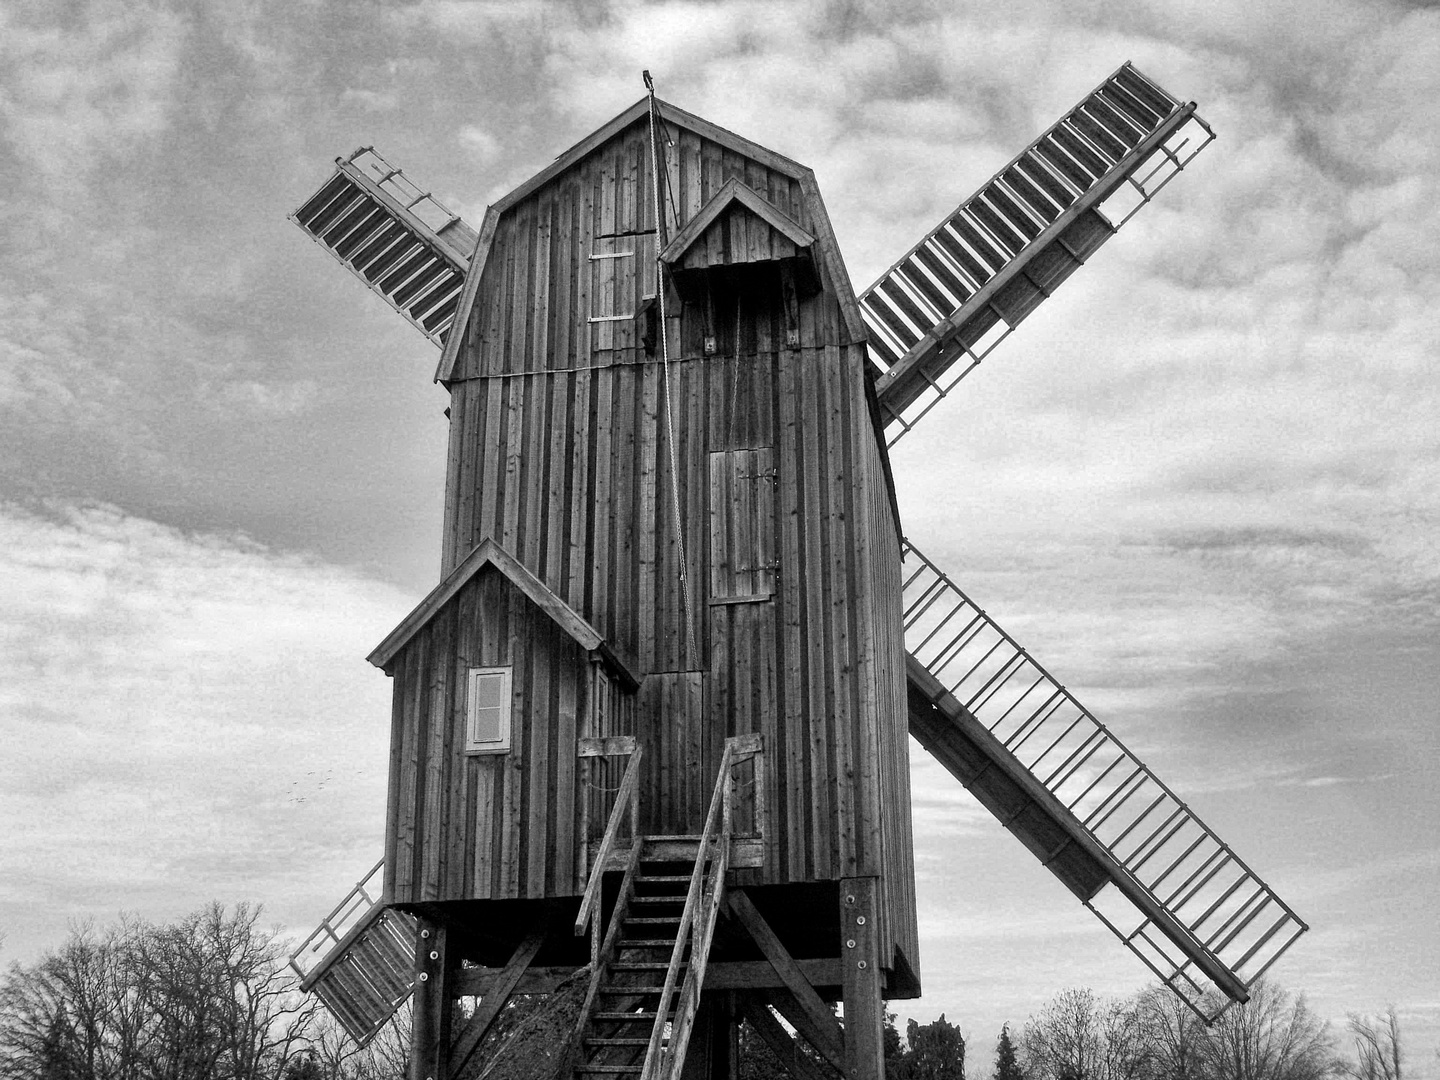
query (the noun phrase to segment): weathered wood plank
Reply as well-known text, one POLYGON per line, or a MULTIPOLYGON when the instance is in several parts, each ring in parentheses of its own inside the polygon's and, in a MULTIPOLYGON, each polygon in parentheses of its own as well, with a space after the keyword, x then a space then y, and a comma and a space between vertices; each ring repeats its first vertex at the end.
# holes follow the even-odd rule
POLYGON ((784 773, 777 791, 777 842, 782 843, 786 880, 805 880, 809 869, 808 815, 812 809, 806 796, 808 747, 806 735, 806 650, 803 582, 806 569, 803 557, 802 504, 797 372, 789 365, 780 367, 777 379, 780 453, 783 536, 786 550, 795 554, 795 566, 782 577, 783 622, 782 635, 783 675, 781 705, 782 726, 784 773))
POLYGON ((664 666, 657 663, 657 633, 664 633, 659 624, 657 592, 663 592, 665 586, 657 580, 659 534, 664 527, 665 514, 662 506, 668 506, 658 490, 657 458, 661 452, 655 433, 659 427, 660 389, 658 380, 648 375, 643 380, 641 410, 641 422, 644 426, 640 439, 639 508, 634 524, 639 565, 638 574, 638 642, 636 650, 641 666, 648 669, 664 666))
POLYGON ((841 949, 844 993, 846 1074, 853 1077, 882 1077, 884 1073, 882 981, 875 930, 877 911, 877 878, 842 878, 840 892, 841 949))
POLYGON ((547 896, 547 867, 553 862, 551 821, 556 796, 550 785, 552 755, 559 750, 556 711, 558 696, 551 670, 561 657, 562 647, 557 628, 552 625, 536 627, 535 639, 548 642, 549 648, 538 654, 531 668, 531 697, 526 726, 533 732, 527 747, 526 812, 527 826, 524 841, 526 849, 525 894, 533 899, 547 896))
POLYGON ((826 614, 828 666, 827 678, 834 679, 831 718, 836 798, 835 809, 835 833, 839 872, 850 877, 862 871, 861 806, 857 795, 857 768, 865 766, 856 757, 855 662, 853 657, 851 618, 856 597, 851 564, 856 547, 847 538, 856 517, 848 497, 854 479, 851 472, 853 443, 846 430, 844 376, 839 347, 827 346, 822 354, 824 375, 821 402, 827 450, 823 461, 827 567, 830 601, 826 614), (852 673, 850 678, 835 678, 833 673, 852 673))

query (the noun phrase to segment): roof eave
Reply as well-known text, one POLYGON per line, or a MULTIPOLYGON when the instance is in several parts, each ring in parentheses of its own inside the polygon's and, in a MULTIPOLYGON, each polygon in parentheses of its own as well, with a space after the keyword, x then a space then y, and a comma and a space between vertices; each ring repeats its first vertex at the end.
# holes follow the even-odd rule
POLYGON ((479 543, 395 628, 367 657, 367 661, 389 673, 395 658, 414 637, 484 568, 494 566, 581 647, 611 668, 613 673, 631 690, 638 688, 638 678, 594 627, 494 540, 487 538, 479 543))

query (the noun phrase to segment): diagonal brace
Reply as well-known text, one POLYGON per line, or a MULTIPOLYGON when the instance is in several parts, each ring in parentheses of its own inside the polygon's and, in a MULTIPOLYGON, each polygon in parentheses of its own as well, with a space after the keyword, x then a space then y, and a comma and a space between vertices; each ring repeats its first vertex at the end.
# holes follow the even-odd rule
POLYGON ((491 993, 482 1000, 454 1044, 450 1056, 452 1076, 459 1076, 472 1055, 513 993, 520 980, 539 951, 547 935, 548 924, 544 917, 521 943, 494 982, 491 993))
POLYGON ((790 1020, 823 1057, 843 1073, 845 1066, 843 1034, 831 1010, 820 997, 743 889, 735 888, 726 893, 727 910, 747 930, 789 991, 782 1006, 790 1020))

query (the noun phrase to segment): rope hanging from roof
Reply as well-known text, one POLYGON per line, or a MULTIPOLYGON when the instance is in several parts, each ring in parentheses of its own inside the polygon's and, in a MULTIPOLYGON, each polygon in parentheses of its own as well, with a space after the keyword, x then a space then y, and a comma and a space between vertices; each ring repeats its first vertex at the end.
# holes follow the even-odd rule
POLYGON ((656 234, 656 284, 660 315, 660 334, 662 353, 662 380, 664 392, 672 506, 675 521, 687 661, 692 664, 698 662, 698 651, 696 647, 684 530, 678 488, 678 469, 676 456, 668 340, 668 328, 665 298, 664 266, 660 259, 665 237, 660 181, 660 148, 657 133, 657 107, 653 81, 647 69, 643 75, 649 98, 649 124, 652 164, 652 187, 656 234))

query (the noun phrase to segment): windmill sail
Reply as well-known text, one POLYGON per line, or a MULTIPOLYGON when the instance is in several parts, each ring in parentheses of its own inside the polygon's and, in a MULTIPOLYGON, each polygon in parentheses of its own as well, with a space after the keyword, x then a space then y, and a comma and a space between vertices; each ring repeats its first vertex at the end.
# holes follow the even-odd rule
POLYGON ((412 993, 417 925, 414 916, 390 907, 378 898, 382 893, 383 860, 379 861, 290 956, 289 964, 300 980, 299 990, 315 992, 358 1045, 365 1046, 383 1027, 412 993))
POLYGON ((443 345, 455 313, 477 235, 473 229, 370 148, 360 148, 348 158, 336 159, 336 173, 289 217, 438 346, 443 345))
POLYGON ((858 299, 870 335, 870 357, 879 370, 876 389, 890 445, 899 439, 1104 242, 1215 137, 1195 112, 1194 104, 1182 104, 1126 63, 977 191, 890 268, 858 299))
POLYGON ((909 541, 904 548, 904 601, 911 733, 991 810, 1162 980, 1210 1020, 1218 1013, 1219 998, 1206 992, 1215 987, 1231 1001, 1246 1001, 1248 988, 1307 928, 1306 924, 1144 764, 909 541))

